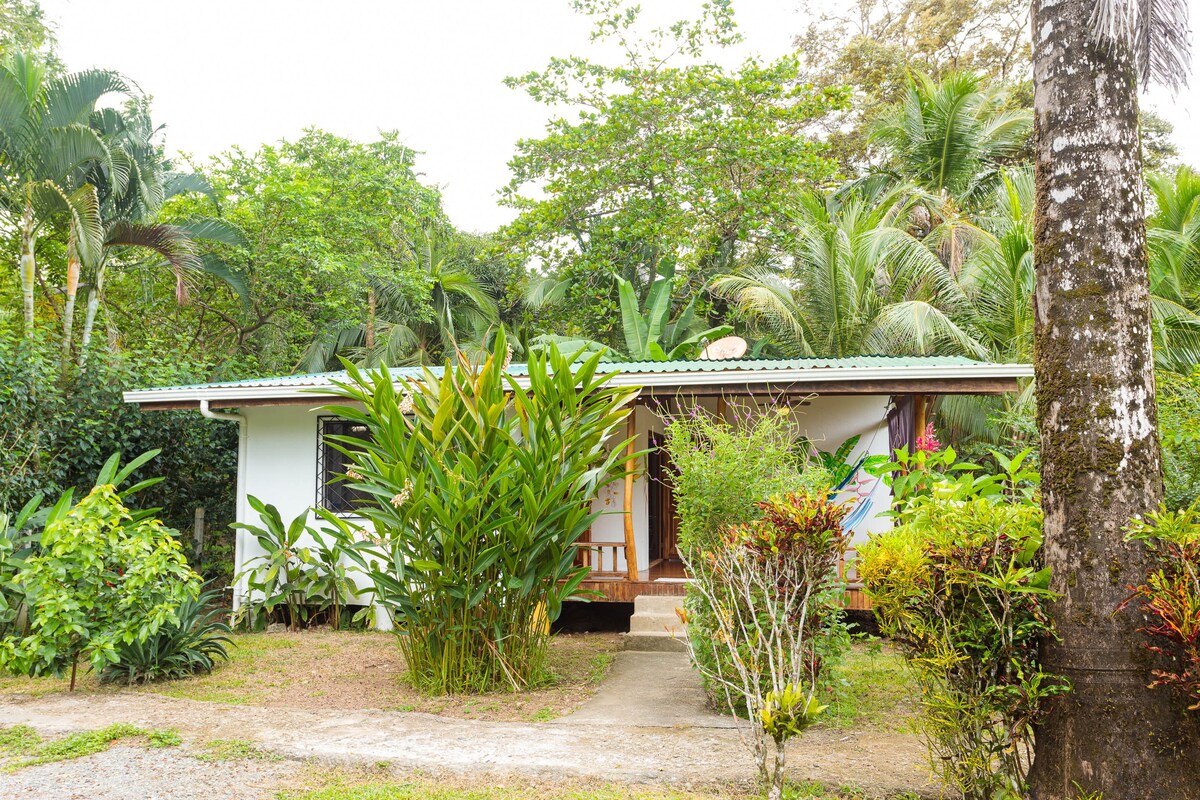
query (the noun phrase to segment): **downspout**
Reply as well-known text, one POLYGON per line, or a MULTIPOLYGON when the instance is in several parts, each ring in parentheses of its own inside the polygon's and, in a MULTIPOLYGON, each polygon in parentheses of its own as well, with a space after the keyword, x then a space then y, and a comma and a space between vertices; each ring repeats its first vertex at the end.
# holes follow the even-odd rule
MULTIPOLYGON (((237 467, 235 507, 235 522, 246 522, 246 463, 248 447, 248 428, 246 416, 237 413, 219 412, 211 410, 207 399, 199 399, 199 411, 205 419, 237 422, 239 430, 238 457, 237 467)), ((244 592, 237 578, 242 567, 244 531, 240 528, 235 531, 234 581, 232 603, 232 609, 235 613, 239 609, 244 592)))

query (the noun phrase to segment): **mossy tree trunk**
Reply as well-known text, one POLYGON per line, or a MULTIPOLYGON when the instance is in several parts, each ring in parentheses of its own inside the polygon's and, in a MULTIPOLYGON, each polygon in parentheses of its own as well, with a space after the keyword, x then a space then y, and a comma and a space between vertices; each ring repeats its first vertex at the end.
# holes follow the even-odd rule
POLYGON ((1144 620, 1134 606, 1117 615, 1113 612, 1147 565, 1143 549, 1123 541, 1123 527, 1130 518, 1155 507, 1162 496, 1161 457, 1157 438, 1135 69, 1128 46, 1096 45, 1087 31, 1095 0, 1033 0, 1036 178, 1036 311, 1035 358, 1041 435, 1047 564, 1053 569, 1053 589, 1063 595, 1052 612, 1061 640, 1045 644, 1045 669, 1070 678, 1075 690, 1056 703, 1037 736, 1037 752, 1030 779, 1036 800, 1079 797, 1080 791, 1103 792, 1104 798, 1195 798, 1200 781, 1200 743, 1196 723, 1168 691, 1148 689, 1148 660, 1138 628, 1144 620))

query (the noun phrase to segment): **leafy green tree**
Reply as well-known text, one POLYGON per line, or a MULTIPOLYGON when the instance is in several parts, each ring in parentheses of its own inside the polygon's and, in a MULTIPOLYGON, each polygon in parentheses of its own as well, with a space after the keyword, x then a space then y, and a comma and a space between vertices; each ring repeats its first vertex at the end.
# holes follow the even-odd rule
POLYGON ((46 22, 44 12, 37 0, 0 0, 0 59, 13 50, 36 56, 53 75, 63 71, 57 52, 57 40, 53 27, 46 22))
POLYGON ((129 511, 123 499, 146 485, 145 481, 118 492, 117 488, 141 465, 157 454, 151 451, 118 470, 118 456, 112 456, 98 475, 96 487, 77 504, 68 490, 50 511, 36 552, 27 559, 19 580, 25 590, 30 617, 29 632, 22 640, 10 637, 0 642, 0 665, 21 672, 60 674, 69 667, 73 691, 79 659, 86 658, 97 671, 116 661, 119 644, 146 640, 164 624, 175 621, 175 611, 182 602, 199 594, 200 579, 188 566, 178 542, 151 511, 129 511))
MULTIPOLYGON (((422 241, 426 232, 437 234, 449 231, 438 190, 422 182, 415 166, 416 152, 403 144, 395 133, 384 133, 377 142, 359 143, 311 128, 299 140, 269 145, 251 154, 235 148, 214 159, 200 170, 222 202, 222 218, 244 232, 245 246, 201 247, 201 254, 214 253, 247 282, 249 303, 234 297, 208 297, 197 291, 174 323, 177 337, 201 341, 207 353, 233 355, 224 369, 236 372, 285 373, 294 369, 311 343, 331 331, 365 323, 369 315, 369 290, 373 279, 389 284, 417 310, 417 318, 429 318, 428 285, 420 263, 413 256, 413 243, 422 241)), ((206 216, 207 197, 192 195, 167 203, 165 222, 206 216)))
POLYGON ((539 102, 565 110, 551 121, 543 138, 520 141, 510 165, 514 178, 502 191, 502 201, 520 214, 501 234, 519 253, 539 263, 548 284, 539 284, 540 295, 552 290, 565 301, 552 305, 541 317, 555 332, 617 344, 618 288, 613 273, 628 281, 644 304, 655 275, 670 267, 681 277, 681 297, 690 297, 712 275, 731 269, 772 236, 779 209, 796 190, 825 183, 835 172, 820 143, 806 135, 814 120, 848 102, 840 88, 816 88, 799 81, 799 61, 789 56, 769 63, 751 59, 733 71, 706 60, 706 47, 721 48, 737 40, 729 3, 707 3, 700 18, 641 34, 639 9, 618 0, 579 1, 574 7, 595 19, 594 40, 614 43, 625 55, 625 63, 612 66, 580 56, 553 59, 546 69, 507 80, 539 102))
MULTIPOLYGON (((0 512, 17 510, 38 493, 54 497, 69 489, 86 493, 111 452, 163 451, 155 463, 164 481, 141 491, 142 502, 163 508, 158 515, 173 528, 190 527, 196 507, 204 507, 210 530, 221 531, 223 522, 232 521, 234 511, 233 482, 237 457, 237 427, 231 423, 205 420, 191 410, 146 412, 122 401, 122 391, 132 386, 183 384, 206 379, 208 366, 175 353, 172 359, 137 359, 130 355, 99 351, 93 354, 86 369, 57 373, 58 343, 39 337, 31 341, 15 333, 0 336, 0 512)), ((227 576, 232 565, 219 562, 220 552, 213 552, 203 567, 207 573, 227 576)))

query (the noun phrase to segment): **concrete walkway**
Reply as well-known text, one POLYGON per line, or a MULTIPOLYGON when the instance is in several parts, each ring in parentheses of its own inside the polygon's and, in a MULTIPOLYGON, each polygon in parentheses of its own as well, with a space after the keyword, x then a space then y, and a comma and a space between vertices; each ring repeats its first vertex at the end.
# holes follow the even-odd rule
POLYGON ((609 675, 597 693, 574 713, 555 720, 553 724, 570 725, 597 725, 714 728, 736 728, 736 722, 727 716, 708 710, 700 676, 692 669, 687 654, 674 652, 646 652, 624 651, 617 654, 609 675))

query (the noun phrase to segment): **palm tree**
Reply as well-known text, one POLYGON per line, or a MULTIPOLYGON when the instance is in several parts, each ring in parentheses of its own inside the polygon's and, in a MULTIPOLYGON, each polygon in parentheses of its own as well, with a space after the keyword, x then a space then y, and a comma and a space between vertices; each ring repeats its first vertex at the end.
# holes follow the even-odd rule
POLYGON ((909 79, 903 98, 880 116, 870 130, 870 141, 883 144, 886 155, 886 168, 875 173, 891 177, 895 183, 907 182, 938 200, 942 206, 951 203, 960 208, 970 208, 989 198, 1003 164, 1017 154, 1027 139, 1031 126, 1031 115, 1027 110, 1010 108, 1009 90, 998 84, 985 84, 981 78, 971 73, 950 73, 935 81, 926 75, 917 75, 909 79))
POLYGON ((128 93, 128 87, 115 72, 92 70, 48 78, 40 62, 17 51, 0 64, 0 211, 18 234, 20 249, 20 275, 26 336, 34 331, 34 287, 37 276, 35 253, 38 235, 48 226, 62 221, 71 238, 71 255, 84 260, 96 259, 104 241, 96 189, 85 177, 95 167, 113 169, 111 153, 99 134, 87 125, 99 99, 108 93, 128 93))
POLYGON ((1150 175, 1147 181, 1156 210, 1147 220, 1147 241, 1149 260, 1149 279, 1153 312, 1156 362, 1159 366, 1188 374, 1200 360, 1200 272, 1200 174, 1187 167, 1179 167, 1172 175, 1150 175))
POLYGON ((766 334, 781 353, 797 356, 850 356, 864 354, 945 354, 984 355, 985 346, 957 320, 968 312, 967 299, 947 269, 928 248, 901 225, 912 205, 901 196, 906 187, 867 199, 854 192, 831 194, 806 193, 797 205, 796 232, 788 263, 717 277, 712 284, 713 293, 730 301, 747 321, 766 334))
MULTIPOLYGON (((97 189, 103 229, 102 247, 90 266, 91 278, 80 346, 81 363, 86 356, 103 296, 107 271, 111 266, 128 270, 169 268, 174 273, 176 302, 185 303, 188 297, 188 282, 194 273, 207 273, 222 280, 245 301, 249 291, 243 276, 212 255, 201 255, 200 244, 243 245, 239 229, 217 218, 200 218, 170 223, 158 222, 158 216, 166 199, 196 191, 216 201, 213 190, 200 174, 174 172, 155 139, 160 129, 153 125, 143 102, 131 102, 122 110, 107 108, 92 114, 88 123, 109 149, 111 164, 95 164, 86 176, 97 189)), ((73 312, 79 265, 68 263, 67 312, 73 312)), ((64 313, 64 359, 70 354, 72 313, 64 313)))
POLYGON ((875 191, 892 190, 907 183, 911 188, 905 196, 911 201, 908 227, 934 250, 953 273, 957 273, 970 247, 985 236, 977 227, 975 214, 990 202, 1000 181, 1004 164, 1016 157, 1027 140, 1032 123, 1027 109, 1011 108, 1010 90, 1000 84, 988 84, 975 74, 951 72, 936 81, 922 74, 909 78, 902 100, 886 110, 869 128, 870 141, 884 146, 884 168, 871 171, 853 185, 875 191))
POLYGON ((317 337, 303 356, 298 369, 310 372, 336 368, 339 358, 344 357, 364 366, 419 364, 433 363, 485 337, 498 321, 497 305, 465 262, 453 253, 452 243, 435 234, 426 234, 422 242, 413 246, 412 256, 417 268, 419 282, 429 288, 426 294, 414 295, 411 281, 400 282, 381 275, 368 275, 368 315, 365 321, 342 326, 317 337))
POLYGON ((1170 692, 1149 688, 1151 660, 1144 650, 1144 616, 1135 603, 1122 608, 1127 584, 1141 580, 1154 562, 1143 546, 1124 537, 1129 520, 1155 510, 1162 498, 1161 455, 1156 423, 1154 363, 1138 119, 1138 82, 1155 78, 1175 85, 1186 79, 1187 47, 1186 5, 1172 0, 1034 0, 1032 10, 1036 171, 1036 298, 1035 365, 1038 393, 1046 564, 1057 600, 1050 609, 1056 637, 1043 643, 1044 664, 1071 680, 1071 694, 1039 723, 1029 793, 1040 800, 1063 800, 1080 796, 1193 798, 1200 783, 1200 727, 1181 710, 1170 692))

